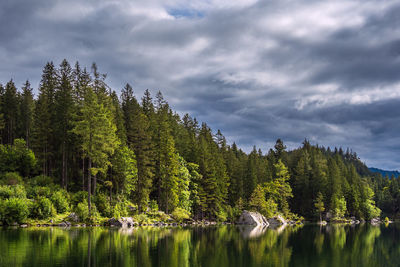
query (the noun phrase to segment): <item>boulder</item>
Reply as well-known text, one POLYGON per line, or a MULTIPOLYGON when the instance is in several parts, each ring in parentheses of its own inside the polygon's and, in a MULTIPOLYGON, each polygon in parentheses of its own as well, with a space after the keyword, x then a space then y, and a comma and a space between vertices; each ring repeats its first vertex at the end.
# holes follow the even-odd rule
POLYGON ((255 238, 263 235, 267 229, 268 227, 265 225, 261 225, 242 225, 238 226, 239 230, 241 234, 244 238, 255 238))
POLYGON ((71 225, 71 223, 66 221, 64 221, 59 224, 57 225, 60 227, 70 227, 71 225))
POLYGON ((372 218, 374 219, 370 219, 372 220, 370 221, 372 225, 377 225, 381 223, 380 219, 378 218, 372 218))
POLYGON ((110 226, 123 227, 132 227, 136 225, 137 223, 133 221, 132 217, 122 217, 119 219, 113 218, 109 219, 108 223, 109 223, 110 226))
POLYGON ((267 220, 268 222, 271 227, 277 227, 282 225, 286 225, 287 224, 286 220, 281 216, 280 215, 270 218, 267 220))
POLYGON ((258 226, 259 225, 264 226, 268 226, 269 224, 265 217, 259 213, 257 212, 243 211, 237 223, 237 224, 248 225, 254 225, 258 226))

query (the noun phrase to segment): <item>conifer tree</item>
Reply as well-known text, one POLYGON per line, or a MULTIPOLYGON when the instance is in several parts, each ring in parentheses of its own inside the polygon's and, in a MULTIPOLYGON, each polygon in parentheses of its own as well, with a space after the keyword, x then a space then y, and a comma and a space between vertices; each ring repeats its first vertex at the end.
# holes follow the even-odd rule
POLYGON ((110 165, 110 156, 113 155, 115 150, 119 144, 119 141, 116 135, 116 127, 113 121, 112 114, 100 101, 92 88, 86 88, 85 93, 84 101, 81 112, 82 116, 74 125, 73 132, 81 137, 82 145, 83 155, 88 158, 88 198, 89 212, 91 209, 91 196, 92 192, 91 183, 91 177, 99 172, 105 173, 110 165))
POLYGON ((11 145, 16 137, 17 124, 18 118, 18 94, 14 83, 11 79, 6 85, 4 94, 3 99, 3 107, 5 126, 5 134, 3 138, 6 143, 11 145))
POLYGON ((31 134, 33 125, 34 107, 34 102, 32 90, 31 86, 28 80, 27 80, 22 88, 22 91, 20 107, 20 126, 21 136, 26 140, 26 144, 29 149, 31 146, 30 142, 31 140, 31 134))

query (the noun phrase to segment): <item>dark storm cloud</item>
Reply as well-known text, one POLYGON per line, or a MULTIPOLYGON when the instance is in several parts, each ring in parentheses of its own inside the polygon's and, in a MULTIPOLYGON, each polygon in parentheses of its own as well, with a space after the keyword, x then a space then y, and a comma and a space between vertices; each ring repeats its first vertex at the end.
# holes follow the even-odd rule
POLYGON ((139 98, 147 87, 154 93, 160 89, 173 108, 181 114, 187 112, 210 125, 214 130, 221 129, 231 143, 235 141, 247 151, 255 144, 265 152, 281 137, 290 148, 298 147, 305 138, 321 145, 351 147, 370 165, 390 169, 400 168, 400 108, 400 5, 394 1, 275 1, 237 0, 190 1, 178 0, 156 1, 101 0, 95 1, 6 0, 0 2, 0 82, 5 83, 12 77, 19 86, 28 77, 36 88, 39 82, 41 69, 47 61, 53 60, 57 65, 65 57, 72 63, 78 59, 82 65, 89 67, 95 60, 102 72, 108 73, 108 84, 118 91, 128 82, 132 84, 139 98))

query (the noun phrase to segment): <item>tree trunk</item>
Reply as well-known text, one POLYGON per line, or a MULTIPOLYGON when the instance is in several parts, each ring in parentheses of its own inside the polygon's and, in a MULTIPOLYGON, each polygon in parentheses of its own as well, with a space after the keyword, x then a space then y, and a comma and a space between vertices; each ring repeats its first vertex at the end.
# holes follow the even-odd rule
POLYGON ((87 186, 88 194, 88 204, 89 212, 89 216, 91 216, 91 165, 92 163, 90 158, 89 156, 88 163, 88 188, 87 186))
POLYGON ((62 150, 62 186, 65 190, 66 186, 66 164, 65 160, 66 162, 65 147, 65 141, 63 141, 62 150))
POLYGON ((85 189, 85 174, 84 176, 85 172, 85 159, 83 156, 82 161, 82 191, 86 190, 85 189))
POLYGON ((98 174, 94 175, 94 179, 93 183, 94 181, 93 186, 93 195, 97 194, 96 193, 97 181, 97 175, 98 174))

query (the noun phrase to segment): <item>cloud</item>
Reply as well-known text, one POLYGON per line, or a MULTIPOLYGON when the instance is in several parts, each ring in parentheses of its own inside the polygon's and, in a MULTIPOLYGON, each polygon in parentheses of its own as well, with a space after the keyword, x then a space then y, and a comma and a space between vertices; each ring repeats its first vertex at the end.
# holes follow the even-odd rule
POLYGON ((254 144, 266 151, 281 137, 291 149, 299 146, 305 137, 320 145, 351 147, 370 165, 387 169, 400 169, 399 107, 400 101, 400 5, 398 1, 358 0, 307 1, 275 0, 242 0, 238 1, 216 0, 168 0, 164 1, 148 0, 130 1, 126 0, 50 1, 5 0, 0 2, 0 80, 4 84, 12 77, 20 86, 28 77, 34 86, 38 85, 42 68, 46 61, 60 62, 65 57, 72 63, 77 60, 89 67, 95 60, 101 71, 108 74, 108 84, 118 91, 128 82, 133 85, 138 98, 147 87, 154 93, 160 89, 173 108, 181 114, 187 112, 210 125, 215 130, 220 128, 230 142, 235 141, 248 152, 254 144))

